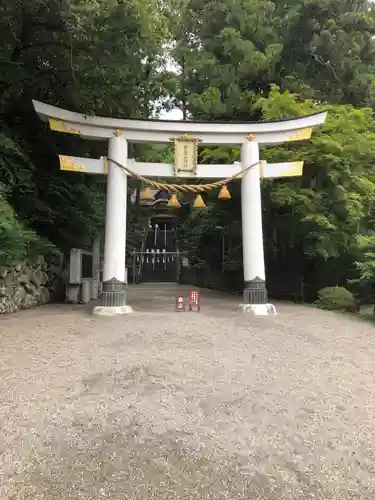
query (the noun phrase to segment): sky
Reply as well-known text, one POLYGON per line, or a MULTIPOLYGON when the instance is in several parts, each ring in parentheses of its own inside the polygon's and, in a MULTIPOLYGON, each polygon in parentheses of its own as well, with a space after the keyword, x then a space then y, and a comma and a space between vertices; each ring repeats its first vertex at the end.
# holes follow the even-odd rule
POLYGON ((160 119, 165 120, 181 120, 183 119, 183 115, 181 110, 179 108, 175 108, 167 112, 165 111, 164 111, 160 113, 160 119))
MULTIPOLYGON (((162 120, 183 120, 183 115, 182 111, 178 108, 174 108, 169 111, 163 111, 159 113, 159 118, 162 120)), ((172 58, 167 56, 166 61, 166 70, 172 72, 176 74, 180 73, 178 65, 176 64, 172 58)))

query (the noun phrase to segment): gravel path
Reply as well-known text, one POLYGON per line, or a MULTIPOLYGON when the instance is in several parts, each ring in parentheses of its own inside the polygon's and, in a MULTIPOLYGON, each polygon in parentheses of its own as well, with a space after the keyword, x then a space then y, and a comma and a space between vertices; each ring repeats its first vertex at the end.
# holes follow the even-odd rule
POLYGON ((198 500, 375 499, 375 386, 374 382, 375 330, 373 325, 353 319, 300 306, 279 305, 277 317, 253 318, 235 313, 236 298, 206 292, 201 314, 172 312, 173 288, 164 287, 164 299, 151 299, 156 287, 139 286, 130 291, 130 301, 138 312, 122 318, 107 319, 91 317, 81 306, 49 306, 4 317, 0 321, 0 500, 157 500, 198 500))

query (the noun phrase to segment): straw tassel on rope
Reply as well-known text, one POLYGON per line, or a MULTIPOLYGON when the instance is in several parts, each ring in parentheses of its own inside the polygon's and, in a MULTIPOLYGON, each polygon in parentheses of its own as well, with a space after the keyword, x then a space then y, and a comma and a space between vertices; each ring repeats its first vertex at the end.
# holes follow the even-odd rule
POLYGON ((218 198, 220 200, 224 200, 231 199, 231 196, 229 191, 226 185, 224 185, 221 189, 219 193, 218 198))
POLYGON ((206 208, 206 204, 205 204, 203 199, 201 195, 199 194, 198 194, 195 199, 193 206, 193 208, 206 208))
POLYGON ((171 208, 181 208, 181 205, 178 199, 176 194, 172 194, 172 195, 167 204, 168 207, 171 208))

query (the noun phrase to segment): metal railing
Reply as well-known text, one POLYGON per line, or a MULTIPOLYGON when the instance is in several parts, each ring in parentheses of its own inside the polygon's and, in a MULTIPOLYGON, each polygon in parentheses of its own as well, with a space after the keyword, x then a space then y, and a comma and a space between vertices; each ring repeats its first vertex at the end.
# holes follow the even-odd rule
POLYGON ((137 260, 139 263, 139 268, 143 267, 146 258, 150 257, 159 258, 170 256, 175 256, 176 258, 175 265, 176 263, 176 282, 178 282, 180 277, 181 265, 182 259, 189 254, 186 252, 181 252, 178 250, 173 252, 166 252, 138 251, 140 252, 135 251, 131 253, 133 260, 133 284, 140 283, 142 274, 136 276, 137 260), (138 261, 137 257, 139 257, 139 261, 138 261))

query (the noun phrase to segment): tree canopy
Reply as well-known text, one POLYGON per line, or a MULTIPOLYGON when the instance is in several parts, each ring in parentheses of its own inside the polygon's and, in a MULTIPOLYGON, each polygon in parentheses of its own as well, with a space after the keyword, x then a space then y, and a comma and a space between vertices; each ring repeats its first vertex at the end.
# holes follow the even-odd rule
POLYGON ((155 101, 163 94, 161 73, 164 41, 168 28, 156 1, 137 0, 126 2, 114 0, 31 0, 4 0, 1 5, 0 23, 2 42, 0 57, 0 182, 5 192, 1 204, 8 202, 15 208, 18 218, 17 224, 22 223, 63 250, 87 244, 93 236, 102 230, 104 219, 104 179, 59 172, 58 153, 99 156, 106 153, 106 144, 87 142, 50 133, 34 113, 31 100, 36 99, 87 114, 115 115, 121 117, 148 117, 155 101))
MULTIPOLYGON (((289 118, 328 109, 328 120, 322 130, 315 132, 311 141, 264 149, 260 156, 270 161, 305 160, 304 173, 302 179, 263 181, 263 198, 267 264, 269 269, 275 267, 300 272, 315 283, 313 287, 345 283, 356 271, 354 261, 363 252, 363 237, 372 228, 374 193, 374 26, 374 3, 366 1, 306 0, 244 2, 240 0, 211 2, 180 1, 180 17, 175 29, 176 41, 173 52, 181 70, 176 86, 176 98, 187 115, 201 119, 224 120, 248 120, 289 118)), ((228 244, 227 266, 241 274, 240 206, 238 189, 234 188, 234 198, 227 206, 214 204, 200 222, 204 233, 227 220, 228 244)), ((203 150, 200 159, 212 163, 239 160, 239 150, 216 148, 203 150)), ((202 259, 210 266, 210 252, 199 251, 199 227, 187 217, 187 242, 195 235, 196 260, 202 266, 202 259)))
POLYGON ((202 2, 198 0, 186 0, 180 4, 180 21, 175 28, 176 38, 174 55, 180 66, 183 77, 178 96, 194 117, 221 119, 238 119, 261 118, 256 105, 259 96, 267 96, 271 85, 276 84, 283 90, 297 92, 320 103, 340 103, 374 107, 374 39, 375 30, 374 3, 363 0, 266 0, 222 0, 202 2))

